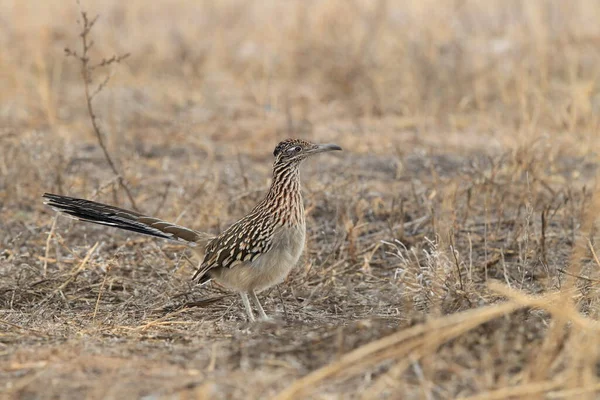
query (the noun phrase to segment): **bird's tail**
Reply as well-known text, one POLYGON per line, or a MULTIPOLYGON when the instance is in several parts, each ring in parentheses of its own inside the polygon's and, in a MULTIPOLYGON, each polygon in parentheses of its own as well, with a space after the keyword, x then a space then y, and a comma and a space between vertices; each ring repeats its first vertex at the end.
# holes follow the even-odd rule
POLYGON ((47 200, 43 202, 56 210, 66 214, 76 219, 94 223, 118 228, 138 233, 171 240, 177 240, 185 242, 192 246, 196 244, 205 243, 211 238, 211 235, 193 230, 136 212, 88 200, 60 195, 46 193, 42 196, 47 200))

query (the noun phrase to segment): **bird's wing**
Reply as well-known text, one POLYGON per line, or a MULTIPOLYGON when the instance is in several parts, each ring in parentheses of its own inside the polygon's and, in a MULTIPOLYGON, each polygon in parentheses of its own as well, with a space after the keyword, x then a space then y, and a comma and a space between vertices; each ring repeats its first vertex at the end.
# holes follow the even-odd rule
POLYGON ((252 262, 259 256, 269 251, 272 246, 273 241, 274 225, 270 223, 269 216, 260 218, 255 215, 250 214, 232 225, 221 234, 209 242, 206 248, 204 259, 193 278, 201 277, 211 269, 219 267, 228 268, 232 268, 241 263, 252 262))

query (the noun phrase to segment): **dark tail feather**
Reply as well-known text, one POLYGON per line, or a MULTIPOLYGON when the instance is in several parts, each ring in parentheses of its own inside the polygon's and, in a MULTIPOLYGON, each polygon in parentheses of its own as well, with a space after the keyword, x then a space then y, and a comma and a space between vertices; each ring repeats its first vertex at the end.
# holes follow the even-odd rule
POLYGON ((184 227, 166 222, 159 219, 146 216, 137 212, 83 199, 46 193, 42 196, 46 199, 45 203, 54 209, 70 216, 76 219, 112 227, 161 238, 175 240, 179 240, 187 242, 192 245, 209 239, 210 235, 192 230, 184 227))

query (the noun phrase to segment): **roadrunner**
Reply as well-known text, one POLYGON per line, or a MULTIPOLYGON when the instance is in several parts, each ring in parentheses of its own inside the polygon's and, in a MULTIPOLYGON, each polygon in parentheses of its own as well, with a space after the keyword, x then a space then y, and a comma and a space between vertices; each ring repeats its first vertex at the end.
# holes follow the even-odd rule
POLYGON ((193 230, 132 211, 92 201, 47 193, 43 195, 47 205, 76 219, 118 228, 165 239, 182 241, 191 246, 204 246, 204 258, 193 278, 202 284, 212 280, 234 291, 239 292, 249 320, 255 320, 249 298, 254 304, 261 319, 268 319, 256 293, 282 282, 300 258, 305 242, 305 217, 300 185, 299 168, 302 161, 316 154, 343 149, 335 144, 315 144, 301 139, 288 139, 278 144, 273 153, 275 157, 272 183, 266 197, 254 207, 251 212, 217 236, 193 230))

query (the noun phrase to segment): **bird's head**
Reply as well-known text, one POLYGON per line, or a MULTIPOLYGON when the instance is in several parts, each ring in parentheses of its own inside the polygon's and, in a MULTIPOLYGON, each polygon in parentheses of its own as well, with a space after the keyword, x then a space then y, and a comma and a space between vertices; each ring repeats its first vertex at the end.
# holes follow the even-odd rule
POLYGON ((301 139, 288 139, 279 143, 274 150, 275 162, 276 165, 297 163, 309 157, 320 153, 338 150, 343 150, 340 146, 333 144, 317 144, 301 139))

